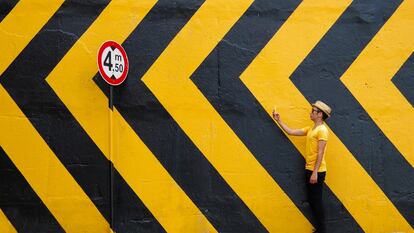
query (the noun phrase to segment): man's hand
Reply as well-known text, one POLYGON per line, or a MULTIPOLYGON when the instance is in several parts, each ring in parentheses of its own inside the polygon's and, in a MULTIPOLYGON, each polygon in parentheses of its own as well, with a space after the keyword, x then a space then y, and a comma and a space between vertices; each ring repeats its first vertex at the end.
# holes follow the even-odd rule
POLYGON ((273 111, 273 118, 277 121, 281 120, 280 119, 280 114, 278 113, 274 110, 273 111))
POLYGON ((313 172, 310 178, 310 181, 308 181, 312 184, 316 184, 317 182, 318 175, 317 172, 313 172))

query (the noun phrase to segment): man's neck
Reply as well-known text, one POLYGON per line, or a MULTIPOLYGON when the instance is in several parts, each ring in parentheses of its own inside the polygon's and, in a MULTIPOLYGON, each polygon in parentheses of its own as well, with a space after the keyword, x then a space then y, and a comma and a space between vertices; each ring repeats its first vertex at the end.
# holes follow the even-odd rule
POLYGON ((315 120, 314 121, 314 127, 315 129, 318 125, 319 126, 323 124, 323 120, 321 119, 317 119, 315 120))

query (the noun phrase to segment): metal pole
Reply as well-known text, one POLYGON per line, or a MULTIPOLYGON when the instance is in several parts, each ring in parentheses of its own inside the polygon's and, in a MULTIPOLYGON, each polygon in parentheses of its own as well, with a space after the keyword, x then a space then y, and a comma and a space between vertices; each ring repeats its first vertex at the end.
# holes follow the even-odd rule
POLYGON ((114 86, 110 85, 109 106, 109 148, 110 178, 110 228, 112 233, 113 231, 113 219, 114 213, 113 215, 114 210, 113 206, 114 200, 113 195, 114 189, 113 191, 114 182, 114 178, 113 169, 114 171, 113 162, 113 134, 113 87, 114 86))

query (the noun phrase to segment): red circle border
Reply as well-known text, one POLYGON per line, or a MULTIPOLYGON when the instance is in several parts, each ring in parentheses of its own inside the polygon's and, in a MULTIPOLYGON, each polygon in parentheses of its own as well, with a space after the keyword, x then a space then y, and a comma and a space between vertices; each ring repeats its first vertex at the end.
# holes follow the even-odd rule
POLYGON ((98 68, 99 72, 105 81, 109 84, 113 86, 117 86, 123 83, 125 80, 127 76, 129 69, 129 61, 126 53, 124 49, 121 45, 114 41, 109 40, 103 43, 98 51, 98 68), (115 79, 115 80, 108 76, 102 71, 104 70, 102 66, 102 60, 101 56, 105 48, 109 47, 110 46, 117 48, 121 53, 125 60, 125 67, 124 71, 119 79, 115 79))

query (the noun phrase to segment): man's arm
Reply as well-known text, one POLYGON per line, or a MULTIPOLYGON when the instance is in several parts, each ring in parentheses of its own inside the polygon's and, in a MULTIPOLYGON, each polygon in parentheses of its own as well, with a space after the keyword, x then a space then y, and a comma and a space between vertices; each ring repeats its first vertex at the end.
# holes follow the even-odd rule
POLYGON ((289 128, 286 124, 281 121, 280 114, 274 111, 273 112, 273 117, 274 119, 280 126, 288 135, 297 136, 304 136, 307 134, 301 129, 293 129, 289 128))
POLYGON ((327 141, 323 140, 319 140, 318 143, 318 148, 317 161, 316 161, 314 169, 310 179, 310 183, 313 184, 317 183, 317 173, 320 167, 323 157, 323 156, 327 141))

